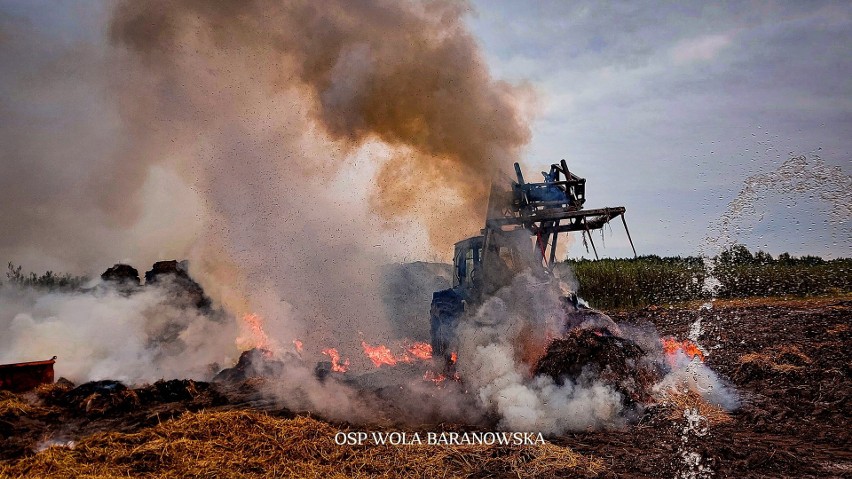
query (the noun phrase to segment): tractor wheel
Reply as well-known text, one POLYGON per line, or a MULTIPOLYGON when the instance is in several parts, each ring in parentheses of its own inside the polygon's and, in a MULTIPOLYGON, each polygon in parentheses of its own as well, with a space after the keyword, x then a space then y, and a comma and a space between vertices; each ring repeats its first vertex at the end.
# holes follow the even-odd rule
POLYGON ((464 305, 461 296, 452 289, 434 292, 430 311, 431 321, 431 342, 433 357, 448 360, 454 350, 456 341, 456 329, 459 321, 464 311, 464 305))

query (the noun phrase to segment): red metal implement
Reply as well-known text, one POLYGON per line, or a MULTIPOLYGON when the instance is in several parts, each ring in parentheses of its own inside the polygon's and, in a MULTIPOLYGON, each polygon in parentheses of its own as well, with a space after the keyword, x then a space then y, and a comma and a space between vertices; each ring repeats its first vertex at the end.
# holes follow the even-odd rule
POLYGON ((13 392, 22 392, 30 390, 42 384, 52 384, 54 380, 54 371, 53 366, 56 361, 56 355, 51 359, 47 360, 0 365, 0 389, 9 390, 13 392))

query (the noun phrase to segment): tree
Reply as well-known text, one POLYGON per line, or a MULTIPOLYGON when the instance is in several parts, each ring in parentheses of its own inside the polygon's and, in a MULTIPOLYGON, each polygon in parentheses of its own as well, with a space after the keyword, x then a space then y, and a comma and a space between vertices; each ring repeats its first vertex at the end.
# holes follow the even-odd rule
POLYGON ((745 245, 740 244, 736 244, 724 250, 719 254, 718 259, 719 262, 726 265, 738 265, 751 264, 755 262, 755 258, 745 245))

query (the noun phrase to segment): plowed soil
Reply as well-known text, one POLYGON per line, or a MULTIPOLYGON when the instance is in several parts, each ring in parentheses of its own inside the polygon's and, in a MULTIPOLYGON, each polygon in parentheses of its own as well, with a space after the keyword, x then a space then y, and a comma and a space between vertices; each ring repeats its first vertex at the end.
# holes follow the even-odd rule
POLYGON ((707 430, 684 432, 688 422, 650 410, 639 424, 622 432, 599 432, 575 433, 555 441, 604 460, 615 477, 711 477, 745 478, 750 477, 852 477, 852 393, 850 349, 852 344, 852 302, 845 298, 800 300, 740 300, 714 303, 709 309, 700 305, 675 309, 654 307, 611 315, 619 322, 652 321, 663 335, 685 338, 697 320, 701 319, 699 342, 709 353, 705 362, 732 382, 741 395, 742 406, 730 416, 730 421, 713 424, 702 421, 699 427, 707 430), (688 462, 695 458, 707 470, 703 473, 688 462))

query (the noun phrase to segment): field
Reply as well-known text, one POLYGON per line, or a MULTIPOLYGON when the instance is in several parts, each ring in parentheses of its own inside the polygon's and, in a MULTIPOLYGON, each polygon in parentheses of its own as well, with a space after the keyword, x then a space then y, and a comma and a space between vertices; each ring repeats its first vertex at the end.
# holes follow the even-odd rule
POLYGON ((778 299, 717 300, 712 309, 654 307, 615 314, 620 321, 651 320, 662 333, 683 337, 696 320, 700 319, 704 331, 701 342, 710 352, 707 363, 730 379, 742 396, 743 405, 727 419, 707 422, 705 431, 684 433, 685 421, 651 415, 624 433, 596 432, 571 435, 556 442, 604 460, 618 477, 676 477, 694 452, 717 477, 848 477, 852 472, 852 384, 848 349, 851 343, 852 296, 788 300, 778 299))
MULTIPOLYGON (((613 315, 620 322, 652 321, 661 333, 682 337, 700 320, 700 343, 710 351, 706 361, 736 386, 743 405, 732 413, 700 408, 702 419, 689 423, 690 398, 649 408, 635 424, 623 430, 580 432, 549 438, 545 446, 336 446, 332 435, 358 426, 332 423, 294 411, 252 403, 250 382, 233 391, 208 384, 174 381, 137 389, 132 401, 119 394, 104 404, 57 402, 63 387, 62 383, 24 396, 5 394, 0 405, 0 477, 70 477, 87 474, 96 477, 436 477, 678 477, 847 477, 852 474, 852 389, 848 351, 851 337, 852 298, 849 294, 826 298, 718 300, 708 309, 699 303, 628 310, 613 315)), ((463 426, 431 425, 423 431, 459 431, 463 426)))
POLYGON ((634 259, 568 260, 579 284, 579 294, 597 308, 608 310, 674 304, 696 300, 708 300, 712 298, 793 297, 812 297, 838 294, 852 291, 852 259, 844 258, 828 260, 812 256, 797 258, 785 253, 775 257, 761 251, 753 254, 743 246, 737 245, 712 258, 642 256, 634 259))

